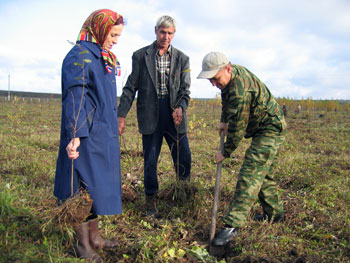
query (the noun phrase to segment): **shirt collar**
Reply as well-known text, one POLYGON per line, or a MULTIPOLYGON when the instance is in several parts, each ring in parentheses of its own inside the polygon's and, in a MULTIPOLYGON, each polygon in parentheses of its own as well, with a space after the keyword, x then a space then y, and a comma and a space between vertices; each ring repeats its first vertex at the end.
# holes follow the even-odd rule
MULTIPOLYGON (((167 50, 166 54, 170 54, 168 55, 172 56, 172 45, 169 45, 168 49, 167 50)), ((157 49, 157 45, 155 40, 153 44, 153 45, 156 51, 156 54, 159 55, 159 50, 157 49)))

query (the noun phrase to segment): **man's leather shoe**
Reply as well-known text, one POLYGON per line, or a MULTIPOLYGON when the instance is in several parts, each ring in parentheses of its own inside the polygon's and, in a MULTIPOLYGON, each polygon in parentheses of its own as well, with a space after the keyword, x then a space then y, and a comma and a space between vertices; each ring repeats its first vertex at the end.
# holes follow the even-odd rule
POLYGON ((155 193, 154 195, 148 196, 146 196, 146 215, 152 217, 156 218, 160 218, 160 214, 158 213, 157 204, 157 196, 155 193))
POLYGON ((216 234, 212 242, 213 245, 216 246, 223 246, 228 244, 238 233, 238 228, 224 227, 223 229, 216 234))

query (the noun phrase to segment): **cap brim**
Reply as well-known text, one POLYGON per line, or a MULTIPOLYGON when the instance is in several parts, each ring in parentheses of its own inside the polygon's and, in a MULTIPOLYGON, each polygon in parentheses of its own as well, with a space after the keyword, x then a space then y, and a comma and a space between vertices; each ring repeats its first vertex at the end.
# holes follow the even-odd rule
POLYGON ((214 77, 220 69, 214 69, 216 70, 204 71, 202 70, 198 76, 197 79, 210 79, 214 77))

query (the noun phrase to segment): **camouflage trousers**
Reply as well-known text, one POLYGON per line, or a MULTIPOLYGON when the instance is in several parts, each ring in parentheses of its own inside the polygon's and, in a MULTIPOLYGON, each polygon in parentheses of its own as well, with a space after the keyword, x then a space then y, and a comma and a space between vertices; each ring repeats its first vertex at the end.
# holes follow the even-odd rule
POLYGON ((285 139, 285 132, 281 133, 265 133, 254 136, 250 146, 246 152, 244 161, 239 174, 231 210, 224 218, 224 223, 235 227, 239 227, 245 225, 249 213, 255 201, 259 199, 264 212, 270 217, 281 215, 283 212, 283 204, 272 174, 273 169, 275 165, 279 150, 285 139))

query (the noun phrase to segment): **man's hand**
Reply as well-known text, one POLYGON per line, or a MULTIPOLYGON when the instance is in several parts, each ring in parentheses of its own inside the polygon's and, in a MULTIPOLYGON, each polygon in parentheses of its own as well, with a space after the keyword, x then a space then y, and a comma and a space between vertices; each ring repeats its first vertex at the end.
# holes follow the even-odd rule
POLYGON ((222 162, 225 158, 219 150, 216 154, 216 162, 217 164, 222 162))
POLYGON ((66 149, 68 156, 69 159, 73 159, 73 160, 78 158, 79 156, 79 151, 78 153, 77 149, 80 145, 80 138, 73 138, 69 143, 66 148, 66 149))
POLYGON ((224 135, 227 136, 228 130, 228 123, 219 123, 218 128, 219 135, 221 138, 221 132, 224 131, 224 135))
POLYGON ((121 136, 124 132, 125 128, 126 125, 125 124, 125 118, 121 117, 118 117, 118 127, 119 133, 121 136))
POLYGON ((177 107, 179 108, 175 108, 172 114, 172 115, 174 122, 175 126, 177 126, 182 122, 183 118, 183 116, 182 107, 177 107))

